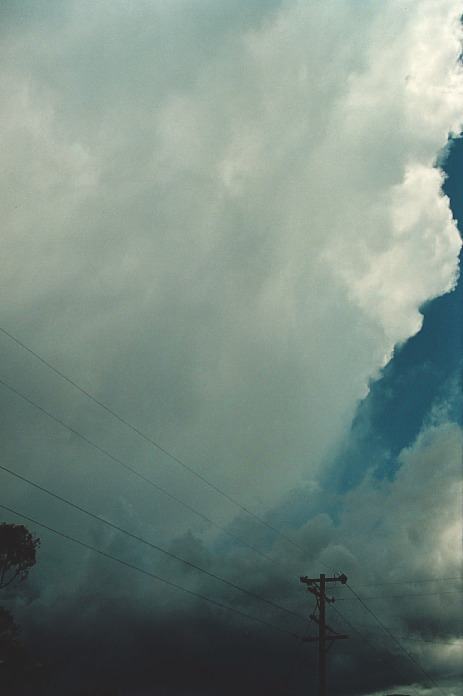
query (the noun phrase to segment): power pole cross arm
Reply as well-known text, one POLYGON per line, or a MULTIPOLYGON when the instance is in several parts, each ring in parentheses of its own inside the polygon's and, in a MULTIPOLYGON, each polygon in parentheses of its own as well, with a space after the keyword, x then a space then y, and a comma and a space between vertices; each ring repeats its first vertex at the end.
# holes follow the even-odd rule
MULTIPOLYGON (((325 578, 325 582, 341 582, 341 584, 346 584, 348 579, 346 575, 342 573, 342 574, 329 577, 324 576, 325 578)), ((320 584, 321 574, 320 577, 314 578, 310 578, 307 576, 300 576, 300 582, 309 585, 320 584)))
MULTIPOLYGON (((335 635, 329 635, 327 636, 327 640, 332 641, 340 639, 345 639, 349 638, 349 636, 344 634, 340 634, 336 633, 335 635)), ((301 638, 302 642, 318 642, 320 638, 316 637, 303 637, 305 638, 301 638)))

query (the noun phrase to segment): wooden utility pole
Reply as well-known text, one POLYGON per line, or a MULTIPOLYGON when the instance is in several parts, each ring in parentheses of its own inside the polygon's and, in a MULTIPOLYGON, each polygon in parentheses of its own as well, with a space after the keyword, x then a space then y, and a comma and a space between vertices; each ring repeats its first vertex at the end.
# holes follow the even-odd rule
POLYGON ((304 642, 318 642, 319 687, 319 696, 327 696, 326 681, 326 659, 327 651, 335 640, 345 639, 349 636, 337 633, 326 624, 326 602, 331 603, 335 600, 326 596, 326 583, 336 582, 347 583, 347 577, 343 574, 332 577, 326 577, 325 574, 320 574, 319 578, 300 577, 300 581, 308 586, 307 588, 316 598, 318 614, 311 614, 310 619, 318 624, 318 637, 304 638, 304 642))
POLYGON ((319 589, 320 587, 319 602, 319 683, 319 692, 320 696, 325 696, 326 692, 326 650, 325 639, 326 635, 325 618, 325 591, 326 581, 325 574, 320 574, 319 589))

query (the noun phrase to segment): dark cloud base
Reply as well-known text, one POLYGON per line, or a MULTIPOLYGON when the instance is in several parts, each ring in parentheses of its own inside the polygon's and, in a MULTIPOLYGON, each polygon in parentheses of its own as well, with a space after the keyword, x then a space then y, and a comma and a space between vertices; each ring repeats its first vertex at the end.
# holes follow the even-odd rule
MULTIPOLYGON (((95 695, 140 696, 155 694, 170 696, 253 694, 266 694, 277 696, 316 692, 317 679, 316 648, 268 631, 234 625, 223 617, 205 616, 203 612, 169 615, 161 618, 135 612, 129 605, 124 606, 99 599, 83 613, 81 605, 70 603, 48 621, 45 614, 40 615, 43 623, 31 625, 28 630, 27 643, 32 654, 42 665, 41 669, 21 686, 10 689, 13 696, 69 694, 73 696, 95 695)), ((397 685, 397 674, 402 674, 413 682, 413 672, 403 658, 374 653, 354 639, 348 647, 333 648, 329 658, 336 673, 330 684, 330 693, 350 695, 368 693, 379 688, 392 688, 397 685)))

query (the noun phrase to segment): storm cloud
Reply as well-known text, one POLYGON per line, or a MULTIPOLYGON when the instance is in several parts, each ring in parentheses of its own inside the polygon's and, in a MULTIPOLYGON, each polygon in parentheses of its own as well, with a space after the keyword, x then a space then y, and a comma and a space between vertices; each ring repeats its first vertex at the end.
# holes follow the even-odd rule
MULTIPOLYGON (((460 575, 458 488, 462 431, 445 410, 458 388, 448 384, 445 398, 434 404, 418 436, 395 457, 397 476, 379 482, 371 472, 344 494, 329 487, 330 467, 347 440, 358 406, 397 348, 421 330, 423 304, 456 288, 461 239, 442 188, 444 176, 436 164, 449 136, 459 134, 462 120, 461 9, 453 0, 334 2, 85 1, 3 3, 0 56, 2 172, 2 308, 0 325, 225 492, 291 537, 302 550, 275 536, 65 382, 2 334, 2 379, 85 436, 275 560, 273 566, 140 481, 21 398, 2 387, 2 464, 197 564, 307 616, 307 599, 297 581, 301 573, 340 570, 373 585, 385 578, 460 575)), ((37 530, 43 539, 40 563, 12 603, 31 643, 39 652, 45 623, 49 634, 40 659, 55 655, 54 692, 73 682, 118 685, 123 693, 204 694, 235 692, 247 674, 247 693, 291 693, 308 680, 309 651, 188 599, 37 530), (146 666, 150 644, 157 656, 152 673, 146 666)), ((306 627, 215 582, 151 552, 1 473, 3 503, 197 591, 298 633, 306 627)), ((456 636, 456 598, 383 605, 395 629, 413 634, 422 624, 431 638, 456 636)), ((356 681, 365 648, 355 644, 332 658, 349 694, 414 683, 418 695, 425 681, 400 657, 403 682, 392 682, 388 667, 365 668, 363 682, 356 681)), ((451 695, 457 667, 455 651, 423 644, 420 655, 429 672, 447 679, 451 695)), ((350 617, 361 623, 358 607, 350 617)))

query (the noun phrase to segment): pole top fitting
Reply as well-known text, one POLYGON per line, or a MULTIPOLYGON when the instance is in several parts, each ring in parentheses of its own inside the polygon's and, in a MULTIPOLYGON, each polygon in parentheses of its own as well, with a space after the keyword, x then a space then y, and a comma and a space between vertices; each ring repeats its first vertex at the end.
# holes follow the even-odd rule
POLYGON ((309 585, 313 584, 314 580, 305 576, 300 576, 300 582, 305 584, 309 585))

